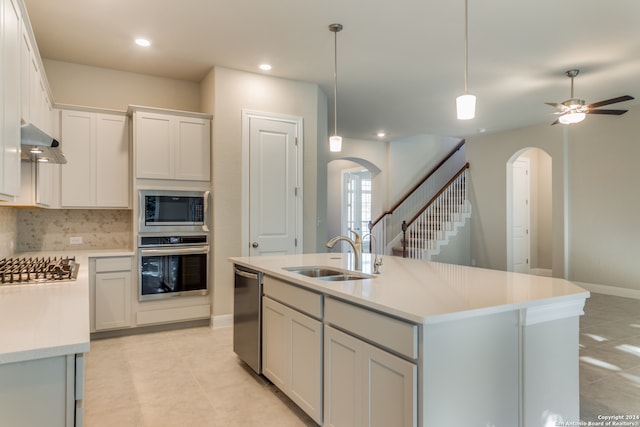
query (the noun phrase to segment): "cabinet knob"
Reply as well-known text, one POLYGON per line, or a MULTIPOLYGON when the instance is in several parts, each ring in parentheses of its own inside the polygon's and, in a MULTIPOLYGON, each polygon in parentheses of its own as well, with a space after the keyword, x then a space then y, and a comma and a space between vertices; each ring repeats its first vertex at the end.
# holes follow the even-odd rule
POLYGON ((258 242, 253 242, 251 246, 254 248, 258 248, 259 244, 258 242))

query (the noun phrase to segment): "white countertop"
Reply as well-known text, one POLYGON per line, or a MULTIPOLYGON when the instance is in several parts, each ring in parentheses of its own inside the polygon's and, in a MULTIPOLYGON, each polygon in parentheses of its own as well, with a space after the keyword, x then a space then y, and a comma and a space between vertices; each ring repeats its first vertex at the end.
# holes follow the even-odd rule
MULTIPOLYGON (((426 324, 526 308, 540 311, 551 305, 576 304, 580 313, 585 299, 589 297, 589 292, 566 280, 561 279, 440 263, 427 262, 390 256, 383 257, 383 264, 380 269, 381 274, 363 280, 330 282, 311 278, 285 270, 286 267, 309 266, 326 266, 349 270, 352 265, 351 255, 336 253, 276 256, 238 257, 229 258, 231 262, 262 271, 267 275, 289 281, 319 292, 390 314, 417 323, 426 324)), ((368 254, 363 254, 363 273, 371 273, 371 259, 368 254)))
POLYGON ((89 257, 116 256, 133 256, 135 252, 126 250, 89 250, 87 251, 70 251, 51 253, 36 253, 18 254, 14 256, 74 256, 80 265, 77 280, 57 283, 12 285, 0 286, 0 364, 51 357, 90 351, 89 288, 89 257))

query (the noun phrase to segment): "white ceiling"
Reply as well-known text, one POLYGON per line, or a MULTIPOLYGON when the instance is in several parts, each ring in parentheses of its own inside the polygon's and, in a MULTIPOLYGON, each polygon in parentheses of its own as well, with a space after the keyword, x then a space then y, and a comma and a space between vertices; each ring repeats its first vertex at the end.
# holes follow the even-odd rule
MULTIPOLYGON (((560 102, 569 98, 570 81, 563 72, 575 67, 582 71, 575 81, 575 95, 589 103, 628 94, 639 99, 609 107, 627 108, 640 100, 640 0, 469 0, 469 92, 477 96, 476 119, 458 122, 455 111, 455 98, 464 91, 464 0, 112 0, 25 0, 42 57, 46 58, 199 82, 213 65, 259 73, 258 64, 268 62, 274 66, 269 75, 317 83, 333 103, 333 34, 328 29, 329 23, 342 23, 345 29, 338 34, 338 132, 345 137, 376 140, 375 132, 383 128, 391 140, 419 134, 428 134, 465 137, 485 129, 490 132, 555 121, 554 110, 543 102, 560 102), (145 50, 133 44, 134 37, 148 37, 154 45, 145 50)), ((615 116, 589 116, 587 120, 617 120, 615 116)))

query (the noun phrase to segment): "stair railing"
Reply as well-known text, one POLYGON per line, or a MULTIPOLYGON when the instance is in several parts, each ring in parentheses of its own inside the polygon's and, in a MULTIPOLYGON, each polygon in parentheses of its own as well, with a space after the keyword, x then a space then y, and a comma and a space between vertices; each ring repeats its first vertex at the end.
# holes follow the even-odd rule
POLYGON ((415 215, 424 205, 424 201, 429 199, 440 190, 447 181, 465 162, 465 153, 463 148, 466 140, 463 140, 458 144, 414 186, 396 203, 388 210, 369 223, 369 232, 374 235, 377 246, 374 250, 379 254, 391 253, 391 248, 402 236, 402 221, 415 215))
POLYGON ((467 171, 470 163, 466 163, 440 190, 410 219, 402 222, 402 236, 403 258, 424 259, 426 251, 434 250, 435 241, 444 239, 444 234, 452 229, 452 223, 464 208, 467 198, 467 171))

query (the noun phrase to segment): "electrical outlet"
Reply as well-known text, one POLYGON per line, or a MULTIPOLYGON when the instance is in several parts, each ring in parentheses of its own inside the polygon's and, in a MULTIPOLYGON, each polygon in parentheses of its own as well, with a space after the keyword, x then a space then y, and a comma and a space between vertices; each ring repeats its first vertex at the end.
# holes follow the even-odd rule
POLYGON ((76 236, 78 237, 70 237, 69 242, 71 245, 82 244, 83 242, 83 238, 80 236, 76 236))

